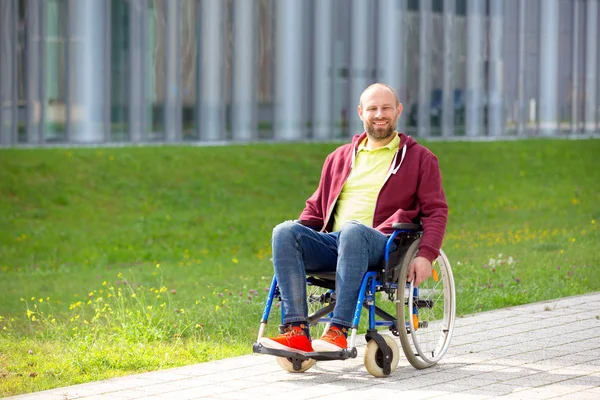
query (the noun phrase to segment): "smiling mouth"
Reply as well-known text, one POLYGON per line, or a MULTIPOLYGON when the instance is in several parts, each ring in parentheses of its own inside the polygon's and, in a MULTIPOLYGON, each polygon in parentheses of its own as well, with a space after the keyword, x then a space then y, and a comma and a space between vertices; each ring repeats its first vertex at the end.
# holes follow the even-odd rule
POLYGON ((377 127, 385 127, 387 125, 387 121, 376 121, 372 123, 374 124, 373 125, 377 127))

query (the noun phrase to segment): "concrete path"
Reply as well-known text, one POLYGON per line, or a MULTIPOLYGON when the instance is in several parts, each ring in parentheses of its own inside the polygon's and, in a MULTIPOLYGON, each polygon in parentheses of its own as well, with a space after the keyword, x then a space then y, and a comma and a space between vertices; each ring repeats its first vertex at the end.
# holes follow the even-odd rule
POLYGON ((559 399, 594 400, 600 399, 600 292, 482 313, 457 319, 453 340, 448 353, 436 366, 425 370, 415 370, 402 356, 398 368, 388 378, 373 378, 363 366, 364 338, 361 341, 358 358, 344 361, 319 362, 304 374, 290 374, 280 369, 274 357, 265 355, 251 355, 56 389, 15 397, 11 399, 60 400, 74 399, 97 400, 148 399, 279 399, 284 398, 292 400, 321 398, 370 399, 383 398, 424 399, 559 399))

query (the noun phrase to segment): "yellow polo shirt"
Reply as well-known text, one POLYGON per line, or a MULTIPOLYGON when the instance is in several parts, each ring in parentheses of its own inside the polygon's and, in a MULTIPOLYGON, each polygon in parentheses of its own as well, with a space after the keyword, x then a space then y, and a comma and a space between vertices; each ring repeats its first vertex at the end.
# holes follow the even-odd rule
POLYGON ((398 149, 400 142, 399 135, 395 135, 393 140, 385 146, 371 150, 366 147, 367 137, 362 141, 358 148, 354 166, 338 198, 334 212, 334 220, 333 231, 338 231, 345 222, 354 220, 368 226, 372 226, 374 213, 377 197, 384 183, 394 157, 398 149))

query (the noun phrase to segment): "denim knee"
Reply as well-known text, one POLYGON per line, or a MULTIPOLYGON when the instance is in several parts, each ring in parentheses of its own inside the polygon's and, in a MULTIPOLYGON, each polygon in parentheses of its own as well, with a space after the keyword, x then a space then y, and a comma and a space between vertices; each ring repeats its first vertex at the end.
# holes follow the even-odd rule
POLYGON ((366 225, 362 224, 357 221, 352 220, 344 223, 341 227, 339 233, 339 240, 345 239, 346 240, 350 239, 351 240, 365 238, 364 234, 368 228, 366 225))
POLYGON ((302 226, 295 221, 289 220, 276 225, 273 229, 272 236, 272 241, 279 240, 294 240, 297 236, 298 228, 302 226))

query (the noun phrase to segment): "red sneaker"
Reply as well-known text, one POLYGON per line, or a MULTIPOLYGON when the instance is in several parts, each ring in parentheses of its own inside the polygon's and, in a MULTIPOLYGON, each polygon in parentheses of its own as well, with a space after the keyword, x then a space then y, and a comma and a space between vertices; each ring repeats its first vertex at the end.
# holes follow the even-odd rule
POLYGON ((330 352, 339 351, 343 350, 347 348, 347 339, 345 334, 347 331, 346 329, 340 330, 338 327, 332 326, 325 332, 321 338, 313 341, 312 343, 313 347, 316 352, 330 352))
POLYGON ((304 325, 300 326, 291 326, 282 334, 274 338, 263 338, 259 341, 265 348, 283 350, 300 353, 314 352, 310 340, 307 336, 304 330, 304 325))

